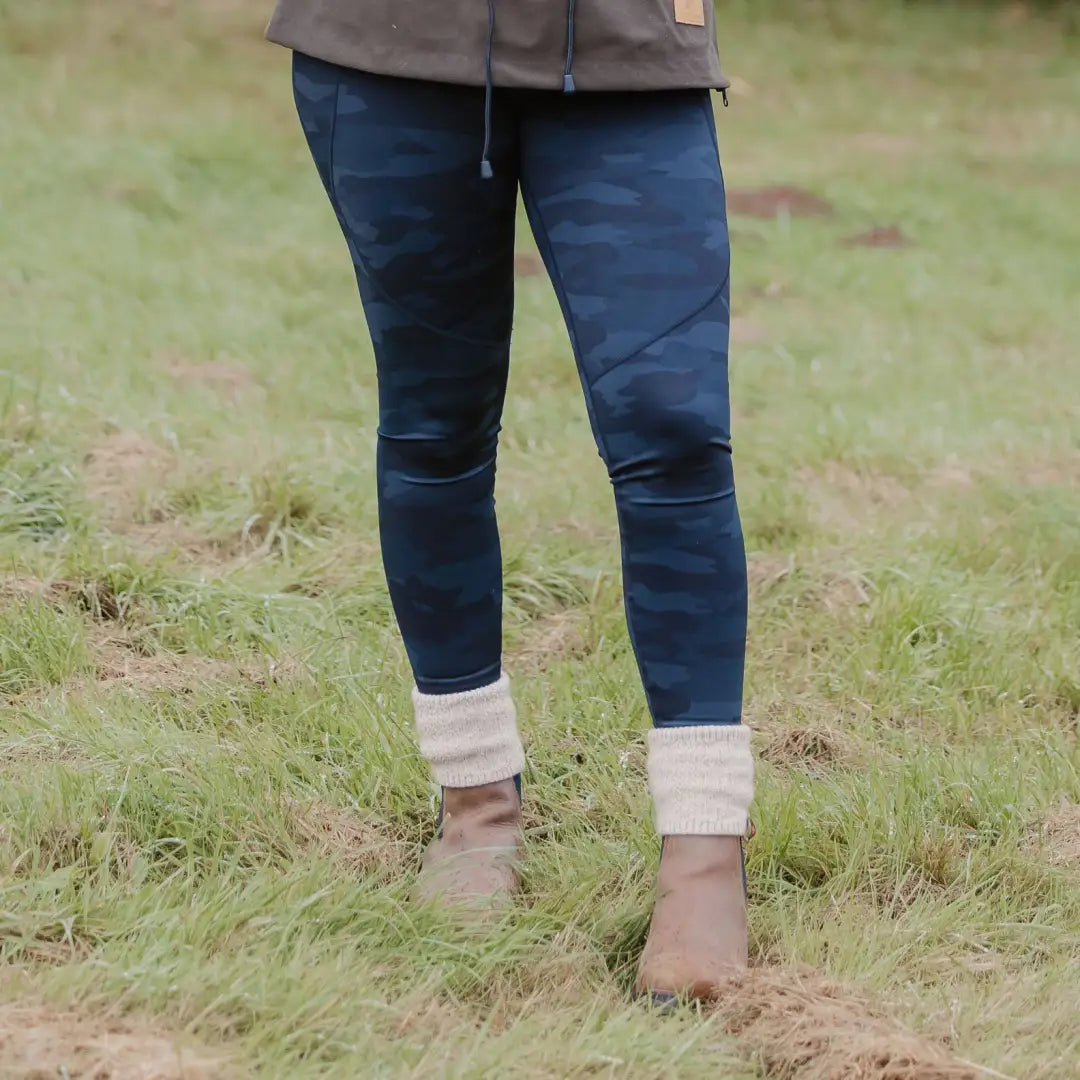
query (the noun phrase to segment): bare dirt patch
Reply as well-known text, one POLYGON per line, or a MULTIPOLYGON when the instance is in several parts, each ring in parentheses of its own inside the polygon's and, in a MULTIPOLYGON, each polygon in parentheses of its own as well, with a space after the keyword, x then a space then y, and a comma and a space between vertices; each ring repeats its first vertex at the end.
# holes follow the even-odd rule
MULTIPOLYGON (((220 684, 257 686, 295 684, 312 678, 301 660, 289 656, 278 658, 268 656, 249 660, 223 660, 202 656, 157 651, 152 642, 141 638, 138 620, 106 582, 62 579, 50 582, 24 576, 0 575, 0 601, 24 602, 35 598, 57 607, 76 607, 89 617, 85 637, 95 669, 95 678, 79 676, 46 691, 46 695, 58 689, 63 693, 77 693, 92 687, 126 688, 143 692, 156 691, 187 693, 208 685, 220 684)), ((40 690, 8 699, 22 704, 43 699, 40 690)))
POLYGON ((853 134, 848 141, 853 149, 887 157, 902 157, 917 151, 918 142, 910 136, 874 131, 866 131, 853 134))
POLYGON ((1027 845, 1029 851, 1040 856, 1054 866, 1080 869, 1080 805, 1063 801, 1055 809, 1048 813, 1041 823, 1029 833, 1027 845))
POLYGON ((87 637, 96 666, 96 685, 108 688, 127 688, 139 691, 165 691, 173 693, 190 693, 209 685, 261 687, 297 684, 311 679, 310 671, 295 657, 224 660, 192 654, 147 651, 137 638, 118 628, 103 625, 87 637))
POLYGON ((762 284, 751 284, 742 289, 743 295, 749 298, 771 301, 781 300, 790 295, 792 290, 789 285, 782 281, 775 280, 762 284))
POLYGON ((112 533, 125 537, 147 554, 173 557, 192 564, 219 566, 239 556, 243 545, 238 538, 224 539, 207 536, 172 516, 160 507, 140 513, 140 503, 149 496, 151 500, 166 487, 179 466, 175 454, 143 435, 133 432, 117 432, 107 437, 89 451, 84 460, 83 473, 86 494, 97 507, 104 523, 112 533))
POLYGON ((825 610, 834 613, 847 610, 854 607, 867 606, 871 601, 866 581, 857 574, 832 573, 825 575, 819 591, 820 601, 825 610))
POLYGON ((354 535, 336 537, 333 546, 317 561, 306 562, 301 577, 283 586, 283 591, 314 598, 345 590, 351 592, 355 591, 357 582, 373 564, 379 561, 379 547, 367 539, 354 535))
POLYGON ((833 216, 833 207, 824 199, 807 190, 791 186, 767 186, 755 188, 732 189, 727 192, 727 204, 729 213, 765 219, 783 216, 805 218, 833 216))
POLYGON ((534 619, 530 623, 521 644, 512 652, 516 668, 531 674, 539 674, 549 669, 558 662, 583 658, 589 654, 590 648, 585 636, 582 615, 573 611, 560 611, 534 619))
POLYGON ((316 799, 302 802, 290 800, 285 807, 289 832, 301 850, 328 857, 352 873, 364 876, 383 874, 389 877, 398 875, 415 860, 416 846, 384 824, 370 820, 359 811, 333 806, 316 799))
POLYGON ((121 621, 125 613, 123 600, 107 582, 89 579, 83 581, 62 579, 50 583, 45 589, 44 595, 50 600, 58 605, 71 602, 88 614, 96 622, 121 621))
MULTIPOLYGON (((829 570, 813 568, 811 577, 807 577, 807 567, 801 567, 798 583, 802 587, 797 602, 822 608, 831 614, 870 604, 871 585, 864 576, 855 571, 829 570)), ((765 595, 777 585, 791 577, 796 571, 796 560, 790 555, 756 553, 748 557, 747 564, 749 590, 752 595, 765 595)))
POLYGON ((761 757, 772 764, 787 767, 802 765, 834 765, 852 759, 854 748, 851 738, 841 731, 824 724, 811 723, 803 726, 780 729, 771 734, 759 751, 761 757))
POLYGON ((123 686, 142 691, 164 691, 182 693, 208 684, 255 680, 255 673, 241 665, 204 657, 166 653, 144 654, 132 640, 126 636, 105 634, 92 639, 91 644, 97 668, 97 684, 108 686, 123 686))
POLYGON ((1022 479, 1025 484, 1038 487, 1047 486, 1053 487, 1060 486, 1080 493, 1080 453, 1063 452, 1060 456, 1049 458, 1027 467, 1023 473, 1022 479))
POLYGON ((768 344, 770 336, 764 326, 752 317, 735 315, 731 318, 730 331, 732 343, 736 345, 751 345, 768 344))
POLYGON ((749 586, 751 593, 767 591, 790 575, 794 569, 794 560, 792 556, 776 554, 756 554, 748 557, 747 566, 749 586))
POLYGON ((108 436, 88 452, 84 460, 84 476, 87 495, 102 506, 107 517, 114 518, 129 511, 133 500, 148 483, 160 481, 173 467, 173 457, 167 450, 143 435, 133 432, 117 432, 108 436))
POLYGON ((955 460, 948 460, 933 468, 927 477, 929 483, 938 487, 957 489, 966 489, 972 487, 976 482, 976 474, 971 468, 955 460))
POLYGON ((895 476, 869 470, 857 470, 836 461, 828 463, 822 473, 806 469, 801 471, 800 479, 819 523, 827 527, 850 529, 865 529, 868 511, 895 511, 905 505, 912 495, 909 489, 895 476))
POLYGON ((73 606, 88 614, 94 622, 120 621, 123 617, 122 601, 106 582, 90 580, 83 581, 63 579, 47 581, 20 575, 0 575, 0 602, 24 603, 36 599, 58 608, 73 606))
POLYGON ((515 274, 520 277, 539 276, 545 274, 545 268, 541 257, 536 252, 520 252, 515 255, 514 264, 515 274))
POLYGON ((220 569, 229 564, 241 565, 246 556, 242 539, 238 537, 211 537, 176 519, 159 521, 130 523, 124 526, 122 533, 140 549, 154 555, 166 556, 188 565, 198 565, 220 569))
POLYGON ((235 361, 221 360, 202 362, 194 362, 183 357, 170 355, 164 358, 162 365, 164 370, 172 379, 181 384, 205 386, 221 392, 235 394, 256 387, 257 383, 251 371, 245 366, 235 361))
POLYGON ((842 246, 849 247, 862 247, 892 249, 902 249, 911 246, 911 242, 898 226, 877 226, 858 234, 848 237, 841 241, 842 246))
POLYGON ((11 603, 21 603, 34 598, 44 598, 48 592, 48 585, 39 579, 27 576, 6 574, 0 576, 0 602, 11 603))
POLYGON ((731 981, 716 1009, 726 1030, 758 1061, 765 1076, 778 1080, 977 1080, 982 1070, 952 1055, 940 1042, 911 1032, 872 1005, 818 975, 786 970, 757 969, 731 981))
POLYGON ((0 1074, 7 1080, 56 1080, 59 1076, 77 1080, 217 1080, 226 1076, 225 1057, 188 1045, 186 1040, 133 1018, 96 1017, 38 1007, 0 1005, 0 1074))

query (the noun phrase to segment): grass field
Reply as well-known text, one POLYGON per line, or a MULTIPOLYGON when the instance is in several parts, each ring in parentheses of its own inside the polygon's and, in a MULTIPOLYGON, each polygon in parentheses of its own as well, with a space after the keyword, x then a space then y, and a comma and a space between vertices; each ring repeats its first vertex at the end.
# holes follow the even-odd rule
POLYGON ((518 910, 487 930, 464 929, 406 902, 420 849, 432 832, 434 795, 409 733, 409 674, 385 597, 375 539, 373 366, 348 262, 292 114, 286 55, 260 42, 268 4, 238 0, 0 3, 0 1078, 665 1077, 1075 1080, 1080 1074, 1080 470, 1080 42, 1052 17, 930 5, 728 3, 720 21, 734 105, 720 117, 735 252, 733 377, 738 471, 753 587, 747 711, 759 754, 758 837, 748 846, 754 973, 712 1014, 657 1019, 627 998, 658 855, 643 778, 646 714, 622 620, 613 510, 553 297, 523 226, 516 344, 498 487, 506 556, 506 648, 528 744, 526 893, 518 910))

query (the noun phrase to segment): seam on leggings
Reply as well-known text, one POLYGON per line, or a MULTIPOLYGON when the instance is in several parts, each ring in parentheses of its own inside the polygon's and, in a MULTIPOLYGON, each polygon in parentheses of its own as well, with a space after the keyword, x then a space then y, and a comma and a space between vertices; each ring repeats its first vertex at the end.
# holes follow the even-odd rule
MULTIPOLYGON (((357 250, 352 260, 354 265, 364 278, 389 306, 408 319, 412 326, 420 328, 444 339, 482 348, 507 348, 510 343, 510 336, 503 339, 476 339, 464 334, 435 326, 415 314, 392 295, 357 250)), ((330 198, 343 233, 348 237, 351 232, 335 188, 331 182, 330 198)), ((349 248, 351 254, 355 251, 351 242, 349 248)))
MULTIPOLYGON (((637 356, 666 336, 698 316, 716 300, 730 284, 731 271, 730 242, 729 236, 727 271, 724 278, 715 291, 699 308, 670 326, 626 356, 606 363, 598 374, 597 379, 602 377, 621 364, 637 356)), ((721 172, 720 180, 722 196, 721 200, 723 211, 722 217, 727 231, 726 199, 724 195, 724 185, 714 116, 711 109, 711 98, 706 90, 698 98, 699 106, 704 116, 707 129, 716 152, 717 162, 721 172)))
POLYGON ((531 206, 541 229, 541 236, 536 238, 542 255, 546 254, 545 263, 564 315, 594 435, 605 463, 609 458, 605 437, 596 419, 593 399, 592 380, 588 379, 581 350, 575 319, 549 236, 549 231, 541 207, 524 175, 525 171, 522 167, 519 183, 527 209, 531 206))
MULTIPOLYGON (((362 259, 358 251, 353 263, 357 268, 380 294, 384 300, 400 314, 408 318, 413 325, 443 338, 464 344, 487 348, 506 347, 509 343, 509 338, 494 340, 478 339, 432 325, 417 316, 393 296, 381 282, 367 262, 362 259)), ((343 83, 339 70, 335 77, 335 93, 329 140, 328 165, 330 199, 343 231, 347 237, 350 231, 338 193, 334 168, 338 117, 340 110, 340 100, 343 83)))
MULTIPOLYGON (((591 388, 594 383, 621 364, 637 356, 663 338, 697 317, 720 297, 730 282, 731 262, 729 255, 726 274, 714 292, 696 309, 663 329, 653 337, 624 356, 604 364, 592 380, 583 377, 591 414, 591 388)), ((534 206, 536 215, 543 229, 543 245, 549 254, 548 264, 554 287, 562 303, 573 347, 583 375, 585 375, 584 363, 581 358, 575 321, 564 284, 562 280, 548 235, 548 230, 539 204, 523 177, 520 182, 523 194, 534 206)))
POLYGON ((418 327, 445 339, 465 344, 486 348, 504 348, 509 346, 510 340, 509 336, 503 339, 475 339, 470 336, 436 326, 419 317, 393 296, 368 264, 358 256, 353 262, 387 303, 408 319, 414 327, 418 327))
POLYGON ((340 104, 342 85, 342 80, 340 70, 336 70, 333 104, 328 144, 328 168, 329 194, 337 212, 339 204, 337 193, 335 170, 335 159, 337 128, 337 122, 340 110, 340 104))
POLYGON ((650 339, 624 356, 604 364, 602 368, 593 381, 597 382, 622 364, 635 358, 665 337, 676 331, 698 317, 722 295, 730 280, 730 260, 729 258, 728 271, 721 283, 711 295, 696 309, 665 328, 650 339))
POLYGON ((718 143, 718 137, 715 119, 715 114, 712 107, 712 100, 707 91, 700 100, 700 105, 702 110, 705 115, 706 126, 709 132, 712 143, 716 152, 717 162, 722 166, 721 156, 718 143))

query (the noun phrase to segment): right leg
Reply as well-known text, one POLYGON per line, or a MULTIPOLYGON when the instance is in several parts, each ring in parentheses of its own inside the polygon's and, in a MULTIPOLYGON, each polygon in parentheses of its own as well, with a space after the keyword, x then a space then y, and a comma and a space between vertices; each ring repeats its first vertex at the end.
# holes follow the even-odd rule
POLYGON ((741 843, 753 790, 749 732, 740 725, 746 624, 746 565, 732 472, 728 397, 729 251, 723 184, 708 93, 699 90, 535 98, 522 128, 522 185, 530 219, 566 315, 601 451, 613 483, 622 539, 627 622, 656 730, 649 734, 648 773, 663 845, 656 906, 638 981, 639 991, 709 997, 732 971, 746 966, 747 934, 741 843))
MULTIPOLYGON (((507 683, 501 672, 501 558, 494 506, 496 447, 507 376, 513 304, 513 258, 517 179, 516 135, 512 121, 497 127, 492 150, 495 178, 479 177, 484 96, 476 89, 367 75, 297 54, 294 59, 294 95, 308 141, 352 256, 376 356, 379 389, 378 492, 382 554, 391 598, 415 678, 415 699, 420 747, 444 790, 443 828, 433 855, 477 845, 496 847, 496 838, 517 827, 519 806, 512 779, 524 764, 507 683)), ((494 892, 506 873, 480 870, 475 891, 494 892)))

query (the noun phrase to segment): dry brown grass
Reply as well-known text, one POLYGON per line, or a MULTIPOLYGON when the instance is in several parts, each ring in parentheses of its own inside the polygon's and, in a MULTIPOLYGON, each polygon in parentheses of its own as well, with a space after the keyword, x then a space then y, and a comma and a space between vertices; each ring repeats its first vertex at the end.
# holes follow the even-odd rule
POLYGON ((1028 837, 1027 846, 1029 851, 1040 856, 1054 866, 1080 870, 1080 806, 1063 800, 1058 806, 1047 814, 1037 827, 1031 830, 1028 837))
POLYGON ((251 556, 240 537, 210 537, 177 519, 167 519, 159 521, 126 523, 121 531, 124 537, 140 551, 150 557, 159 556, 167 557, 187 566, 204 568, 219 573, 240 565, 251 556))
POLYGON ((547 941, 537 946, 519 962, 496 973, 473 999, 473 1008, 479 1007, 484 1019, 495 1030, 506 1030, 533 1007, 548 1009, 571 1008, 584 997, 598 998, 612 993, 609 975, 602 955, 587 934, 572 926, 566 926, 547 941))
POLYGON ((1048 456, 1026 468, 1023 477, 1025 483, 1034 486, 1060 486, 1075 491, 1080 491, 1080 452, 1063 452, 1053 456, 1048 456))
POLYGON ((589 645, 584 632, 583 615, 574 611, 560 611, 533 620, 525 630, 522 642, 514 649, 508 651, 508 655, 512 658, 515 670, 531 675, 540 674, 559 662, 583 658, 589 654, 589 645))
MULTIPOLYGON (((208 536, 162 509, 162 493, 180 472, 180 461, 175 453, 138 432, 122 431, 107 436, 88 452, 83 463, 84 491, 110 533, 123 538, 147 556, 168 556, 187 563, 218 569, 242 556, 244 546, 239 537, 224 538, 208 536)), ((206 381, 229 393, 236 393, 244 386, 240 368, 225 364, 189 365, 171 372, 177 379, 206 381)))
POLYGON ((29 576, 13 574, 0 575, 0 602, 5 604, 22 603, 35 598, 43 598, 47 596, 49 585, 41 580, 29 576))
POLYGON ((730 324, 731 341, 733 345, 755 345, 766 344, 771 340, 771 336, 765 326, 760 321, 750 316, 736 315, 731 317, 730 324))
MULTIPOLYGON (((826 569, 816 565, 810 572, 811 576, 805 585, 804 600, 830 612, 837 612, 870 604, 870 587, 863 575, 853 570, 826 569)), ((758 553, 750 556, 747 563, 750 596, 767 593, 775 586, 791 576, 796 567, 794 556, 758 553)), ((843 553, 833 552, 834 557, 843 553)))
POLYGON ((176 693, 190 692, 208 684, 258 681, 259 673, 256 668, 233 662, 186 654, 160 653, 144 654, 133 640, 124 634, 91 635, 90 643, 97 667, 97 686, 121 686, 144 692, 161 691, 176 693))
POLYGON ((839 462, 827 462, 822 472, 803 470, 800 475, 800 482, 810 501, 816 521, 823 527, 853 532, 866 530, 869 512, 893 512, 904 506, 911 497, 911 492, 897 477, 884 473, 867 470, 856 470, 839 462))
POLYGON ((1061 487, 1073 491, 1080 491, 1080 453, 1064 448, 1053 452, 1037 453, 1020 458, 1007 458, 982 462, 978 468, 955 460, 947 460, 927 473, 926 479, 932 486, 957 489, 970 489, 982 480, 1007 478, 1019 484, 1034 487, 1061 487))
POLYGON ((85 456, 83 471, 86 493, 97 504, 106 518, 113 519, 130 511, 133 501, 147 485, 161 482, 175 465, 173 456, 168 450, 143 435, 128 431, 120 431, 109 435, 93 447, 85 456))
POLYGON ((285 685, 311 679, 310 673, 301 661, 293 657, 241 661, 236 659, 224 660, 194 654, 159 651, 140 637, 137 625, 128 625, 120 600, 105 582, 62 580, 48 582, 28 576, 0 575, 0 602, 23 602, 35 598, 57 606, 74 606, 88 617, 84 636, 94 667, 94 677, 75 676, 56 687, 46 687, 10 698, 11 703, 27 706, 58 691, 65 696, 101 689, 125 689, 140 692, 190 693, 209 684, 285 685))
POLYGON ((871 602, 867 581, 857 573, 830 573, 825 574, 816 592, 821 604, 827 611, 838 612, 852 608, 866 606, 871 602))
POLYGON ((758 751, 762 759, 778 766, 813 765, 832 765, 852 760, 856 747, 850 736, 835 728, 819 723, 811 723, 804 726, 787 728, 770 733, 758 751))
POLYGON ((975 483, 977 478, 972 468, 968 465, 954 459, 945 461, 931 470, 926 477, 931 485, 941 487, 959 489, 966 489, 972 487, 975 483))
POLYGON ((234 397, 243 392, 257 387, 256 381, 250 369, 235 361, 225 360, 194 362, 182 356, 168 355, 161 360, 163 369, 168 376, 180 384, 205 386, 225 396, 234 397))
POLYGON ((748 556, 747 564, 749 588, 751 593, 765 591, 786 578, 794 568, 794 558, 789 555, 755 553, 748 556))
POLYGON ((533 252, 517 252, 514 259, 515 274, 520 277, 540 276, 546 273, 543 262, 539 255, 533 252))
POLYGON ((877 131, 856 132, 845 140, 852 149, 877 156, 890 157, 904 157, 919 152, 919 142, 911 136, 877 131))
POLYGON ((912 1033, 881 1010, 826 979, 812 973, 766 968, 755 969, 734 980, 716 1008, 724 1027, 759 1064, 764 1075, 774 1080, 977 1080, 982 1070, 955 1057, 940 1042, 912 1033))
POLYGON ((55 1011, 41 1006, 0 1005, 0 1075, 6 1080, 165 1080, 220 1080, 228 1074, 225 1057, 185 1045, 187 1040, 138 1019, 55 1011))
POLYGON ((358 811, 330 805, 317 799, 300 802, 292 801, 285 804, 287 825, 290 834, 302 851, 329 858, 353 874, 361 876, 382 875, 393 877, 405 872, 416 860, 416 846, 387 825, 371 820, 358 811))

